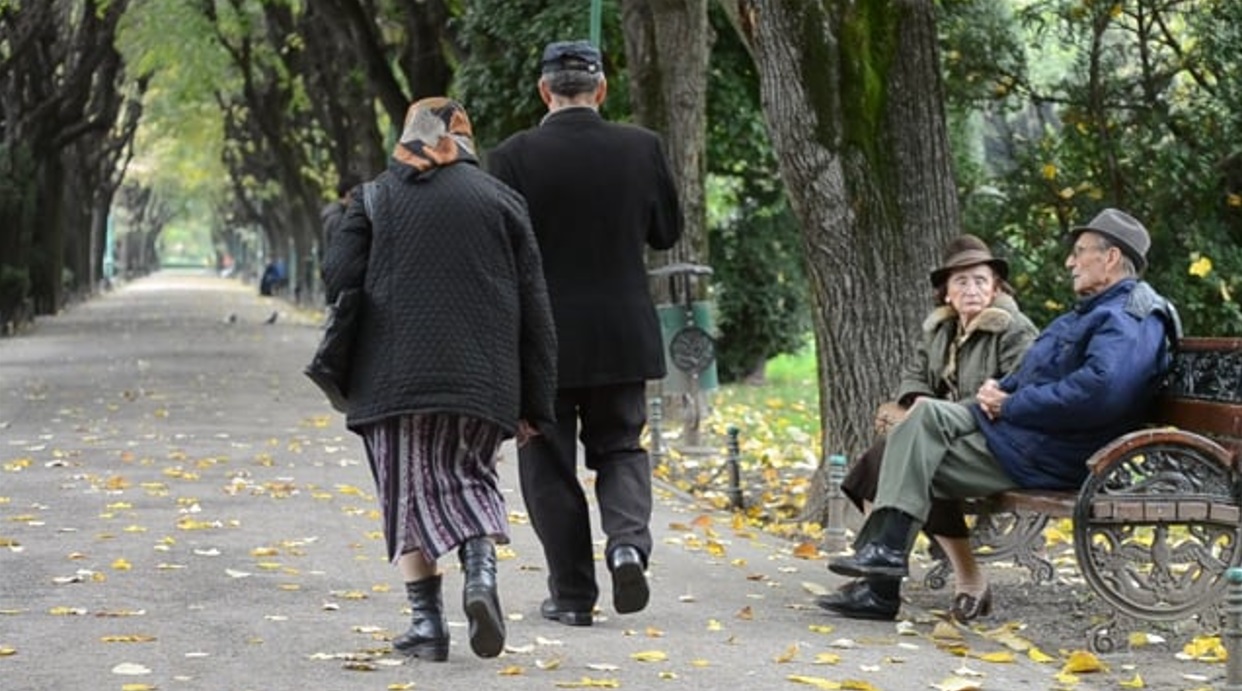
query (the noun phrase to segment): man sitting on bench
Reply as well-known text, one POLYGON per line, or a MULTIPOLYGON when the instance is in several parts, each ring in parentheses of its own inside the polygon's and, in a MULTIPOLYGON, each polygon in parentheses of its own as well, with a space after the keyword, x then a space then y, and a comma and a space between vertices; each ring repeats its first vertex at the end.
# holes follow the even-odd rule
POLYGON ((926 519, 932 496, 950 498, 981 497, 1016 488, 1075 490, 1087 476, 1086 458, 1113 439, 1139 427, 1145 419, 1171 361, 1179 330, 1175 308, 1138 277, 1145 268, 1150 238, 1142 224, 1124 212, 1107 208, 1088 224, 1072 229, 1072 249, 1066 261, 1079 300, 1072 310, 1053 321, 1027 352, 1019 368, 1001 381, 987 380, 970 405, 924 398, 916 403, 905 420, 891 431, 881 465, 874 508, 858 533, 854 555, 832 559, 830 571, 867 580, 867 587, 852 588, 853 597, 835 603, 831 610, 850 618, 895 618, 900 604, 900 582, 908 573, 908 558, 919 524, 926 519))

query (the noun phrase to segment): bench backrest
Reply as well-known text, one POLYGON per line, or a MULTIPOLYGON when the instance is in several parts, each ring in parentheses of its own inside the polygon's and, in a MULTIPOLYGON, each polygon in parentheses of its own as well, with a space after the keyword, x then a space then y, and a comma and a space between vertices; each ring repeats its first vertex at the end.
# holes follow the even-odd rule
POLYGON ((1171 425, 1212 438, 1237 456, 1242 450, 1242 338, 1196 338, 1181 339, 1163 391, 1155 408, 1153 423, 1171 425))

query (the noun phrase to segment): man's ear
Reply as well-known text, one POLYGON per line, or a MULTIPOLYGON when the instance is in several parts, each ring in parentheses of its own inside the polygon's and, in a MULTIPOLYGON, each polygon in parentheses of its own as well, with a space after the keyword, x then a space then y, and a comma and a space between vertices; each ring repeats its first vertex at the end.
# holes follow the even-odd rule
POLYGON ((597 107, 603 104, 607 94, 607 82, 606 78, 601 78, 600 83, 596 90, 595 95, 594 102, 597 107))
POLYGON ((551 106, 552 100, 552 94, 545 79, 541 77, 538 82, 538 90, 543 103, 547 106, 551 106))

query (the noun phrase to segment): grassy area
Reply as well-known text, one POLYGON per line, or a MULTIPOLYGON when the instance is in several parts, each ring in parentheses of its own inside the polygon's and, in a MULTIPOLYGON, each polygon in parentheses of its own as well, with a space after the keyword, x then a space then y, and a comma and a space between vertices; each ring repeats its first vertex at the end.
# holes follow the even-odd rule
POLYGON ((713 405, 719 413, 734 408, 743 408, 755 411, 768 411, 774 418, 771 422, 781 428, 796 428, 818 440, 820 428, 815 350, 813 342, 809 343, 797 354, 777 356, 767 363, 765 383, 760 385, 735 383, 724 386, 714 394, 713 405))
POLYGON ((815 356, 812 345, 797 354, 777 357, 768 363, 766 383, 760 385, 737 383, 724 386, 711 395, 712 409, 704 424, 704 440, 721 451, 709 457, 692 457, 678 453, 675 435, 668 439, 669 454, 656 466, 655 475, 687 492, 705 498, 721 508, 729 507, 726 444, 728 427, 735 426, 739 429, 741 484, 746 500, 745 517, 765 531, 797 539, 816 539, 820 526, 800 521, 810 481, 820 459, 819 419, 815 356))

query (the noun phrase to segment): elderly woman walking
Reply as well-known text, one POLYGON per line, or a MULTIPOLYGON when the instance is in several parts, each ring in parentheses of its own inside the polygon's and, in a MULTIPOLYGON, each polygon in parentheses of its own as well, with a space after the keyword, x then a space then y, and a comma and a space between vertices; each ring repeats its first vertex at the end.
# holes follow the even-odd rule
POLYGON ((401 572, 413 613, 410 628, 392 641, 395 650, 434 662, 447 659, 450 637, 444 616, 438 559, 456 548, 464 573, 463 600, 472 651, 480 657, 494 657, 503 650, 505 629, 497 590, 495 544, 508 542, 508 523, 495 466, 498 445, 514 435, 520 444, 552 422, 555 388, 555 333, 538 250, 523 198, 478 167, 468 116, 459 103, 443 98, 428 98, 412 104, 387 171, 354 195, 325 258, 324 271, 330 302, 344 289, 363 290, 348 383, 347 426, 363 438, 381 504, 388 555, 401 572))
MULTIPOLYGON (((1007 261, 993 256, 986 244, 971 234, 952 239, 945 249, 941 265, 930 273, 936 307, 925 320, 917 352, 904 368, 895 401, 881 405, 876 415, 876 428, 882 434, 905 417, 906 412, 922 396, 968 403, 987 379, 1001 379, 1015 368, 1039 332, 1010 295, 1007 261)), ((991 612, 991 592, 970 548, 968 531, 959 501, 934 499, 924 531, 937 540, 951 563, 955 577, 955 594, 948 612, 952 618, 965 622, 991 612)), ((821 608, 859 618, 894 620, 900 607, 899 579, 878 578, 851 582, 840 591, 818 599, 821 608)), ((841 488, 862 511, 868 511, 875 496, 884 444, 882 437, 853 465, 841 488)))

